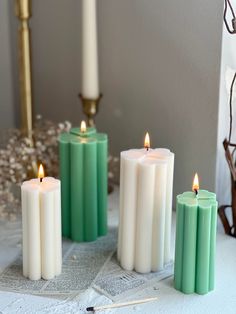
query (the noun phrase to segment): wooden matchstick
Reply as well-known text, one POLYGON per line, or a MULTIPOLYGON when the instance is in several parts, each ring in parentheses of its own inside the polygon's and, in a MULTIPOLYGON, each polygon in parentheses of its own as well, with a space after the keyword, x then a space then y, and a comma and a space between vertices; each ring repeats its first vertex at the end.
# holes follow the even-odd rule
POLYGON ((130 301, 122 303, 115 303, 102 306, 94 307, 95 306, 89 307, 87 307, 86 310, 89 311, 93 312, 103 310, 114 308, 118 308, 127 306, 140 304, 157 300, 159 298, 157 297, 154 297, 150 298, 146 298, 146 299, 130 301))

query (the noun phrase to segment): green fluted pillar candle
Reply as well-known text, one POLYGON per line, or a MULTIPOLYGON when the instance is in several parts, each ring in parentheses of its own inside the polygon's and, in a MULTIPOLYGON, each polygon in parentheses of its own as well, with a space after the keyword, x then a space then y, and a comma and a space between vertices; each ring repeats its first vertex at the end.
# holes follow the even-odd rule
POLYGON ((200 189, 197 196, 194 192, 186 192, 177 196, 176 229, 175 259, 174 276, 174 285, 176 289, 188 294, 192 293, 205 294, 214 289, 214 272, 215 256, 216 234, 217 206, 216 194, 200 189))
POLYGON ((97 133, 95 128, 88 128, 84 133, 78 128, 74 128, 68 133, 60 134, 59 141, 60 171, 62 200, 62 232, 63 236, 70 238, 75 241, 79 242, 96 240, 96 237, 107 234, 107 159, 108 143, 107 134, 97 133))

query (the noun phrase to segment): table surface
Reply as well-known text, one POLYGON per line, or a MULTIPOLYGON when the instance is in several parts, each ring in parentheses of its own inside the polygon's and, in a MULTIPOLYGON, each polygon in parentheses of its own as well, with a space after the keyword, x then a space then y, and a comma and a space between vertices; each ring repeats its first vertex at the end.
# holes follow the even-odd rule
MULTIPOLYGON (((236 314, 236 239, 224 235, 222 228, 219 223, 217 234, 216 273, 216 286, 214 291, 206 295, 202 296, 196 294, 190 295, 186 295, 176 291, 173 287, 173 276, 157 283, 154 288, 152 285, 133 295, 130 300, 151 296, 149 297, 158 296, 158 300, 150 303, 106 311, 106 313, 120 313, 124 314, 131 313, 176 313, 215 313, 231 313, 236 314)), ((112 303, 109 299, 90 288, 85 293, 66 300, 59 300, 54 298, 50 298, 0 291, 0 314, 15 313, 55 313, 59 314, 64 313, 85 313, 86 306, 101 305, 112 303)), ((4 269, 20 252, 21 248, 11 236, 11 228, 14 228, 14 223, 8 222, 9 228, 8 234, 4 233, 4 228, 0 228, 0 271, 4 269)), ((109 224, 113 226, 118 224, 118 208, 119 190, 115 188, 115 192, 109 196, 109 224)), ((174 239, 175 213, 173 213, 172 252, 174 248, 174 239)), ((104 310, 98 313, 105 313, 104 310)))

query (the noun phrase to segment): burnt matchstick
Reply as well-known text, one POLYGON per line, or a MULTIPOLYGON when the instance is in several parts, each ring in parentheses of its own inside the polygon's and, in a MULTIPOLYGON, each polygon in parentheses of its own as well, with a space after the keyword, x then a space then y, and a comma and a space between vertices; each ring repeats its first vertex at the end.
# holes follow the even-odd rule
POLYGON ((94 307, 94 306, 86 308, 86 311, 91 312, 99 311, 114 308, 118 308, 127 306, 140 304, 157 300, 159 298, 157 297, 154 297, 150 298, 146 298, 146 299, 130 301, 122 303, 115 303, 107 305, 94 307))

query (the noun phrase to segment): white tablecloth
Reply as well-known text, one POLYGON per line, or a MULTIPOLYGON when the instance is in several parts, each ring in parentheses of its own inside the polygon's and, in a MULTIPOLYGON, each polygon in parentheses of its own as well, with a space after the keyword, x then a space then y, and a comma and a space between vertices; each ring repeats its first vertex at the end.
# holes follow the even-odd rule
MULTIPOLYGON (((166 313, 170 314, 187 313, 203 313, 207 314, 214 313, 219 313, 236 314, 236 239, 224 235, 222 228, 219 226, 217 236, 216 275, 216 286, 214 291, 204 296, 195 295, 185 295, 177 291, 173 287, 173 277, 169 278, 149 287, 134 295, 130 299, 135 299, 150 296, 159 296, 158 300, 151 303, 106 311, 110 313, 120 313, 124 314, 129 313, 166 313)), ((0 291, 0 313, 6 314, 19 313, 55 313, 59 314, 70 313, 84 313, 87 306, 99 305, 111 303, 109 299, 101 295, 92 289, 88 289, 85 293, 65 301, 59 300, 55 298, 48 298, 0 291)), ((4 269, 11 261, 13 261, 21 249, 15 238, 11 236, 11 229, 16 228, 16 223, 8 223, 7 233, 5 232, 4 223, 0 223, 0 270, 4 269)), ((109 197, 109 225, 117 225, 118 219, 118 196, 119 192, 117 188, 114 193, 109 197)), ((173 212, 172 250, 174 249, 174 237, 175 215, 173 212)))

